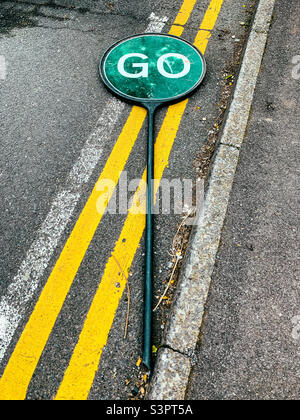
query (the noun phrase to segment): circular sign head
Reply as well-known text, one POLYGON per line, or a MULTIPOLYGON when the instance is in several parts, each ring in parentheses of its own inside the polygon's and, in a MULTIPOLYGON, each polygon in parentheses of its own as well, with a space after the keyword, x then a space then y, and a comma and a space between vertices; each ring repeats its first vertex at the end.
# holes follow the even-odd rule
POLYGON ((161 103, 175 101, 188 95, 198 87, 204 78, 206 70, 206 65, 204 57, 198 49, 188 42, 172 35, 156 34, 144 34, 130 37, 115 44, 106 52, 100 63, 100 73, 106 86, 116 94, 126 99, 146 105, 150 103, 161 103))

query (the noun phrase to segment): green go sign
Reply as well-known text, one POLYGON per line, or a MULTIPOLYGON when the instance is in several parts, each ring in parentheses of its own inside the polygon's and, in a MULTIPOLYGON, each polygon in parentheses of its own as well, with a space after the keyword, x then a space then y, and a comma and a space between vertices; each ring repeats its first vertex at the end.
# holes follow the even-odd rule
POLYGON ((151 371, 151 347, 152 311, 153 255, 153 223, 152 212, 154 200, 154 191, 152 183, 154 176, 154 117, 156 109, 160 106, 169 102, 177 101, 193 92, 200 84, 205 76, 206 66, 204 58, 200 51, 190 43, 175 36, 158 34, 146 34, 142 35, 136 35, 121 41, 111 47, 104 55, 100 64, 100 72, 103 82, 113 93, 126 99, 137 103, 148 109, 148 141, 147 164, 147 198, 145 287, 144 336, 143 364, 151 371))
POLYGON ((201 53, 196 47, 184 40, 170 35, 152 34, 137 35, 119 42, 108 50, 101 61, 100 71, 105 84, 117 94, 127 99, 139 102, 166 102, 182 98, 190 93, 199 86, 205 74, 206 68, 205 61, 201 53))

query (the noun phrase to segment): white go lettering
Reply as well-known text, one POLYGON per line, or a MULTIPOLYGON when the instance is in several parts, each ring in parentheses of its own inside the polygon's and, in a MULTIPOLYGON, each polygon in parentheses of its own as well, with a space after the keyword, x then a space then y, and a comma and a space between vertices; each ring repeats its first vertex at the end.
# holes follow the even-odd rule
POLYGON ((189 60, 184 56, 180 54, 174 53, 170 53, 164 55, 160 57, 157 63, 157 67, 160 74, 164 76, 164 77, 176 79, 181 78, 185 76, 190 72, 191 64, 189 60), (168 58, 172 58, 170 57, 174 57, 182 60, 184 64, 184 69, 179 73, 175 74, 165 71, 164 64, 168 58))
MULTIPOLYGON (((185 76, 189 73, 191 68, 191 64, 188 58, 181 54, 175 53, 169 53, 163 55, 158 59, 157 64, 157 68, 159 73, 163 76, 167 78, 173 79, 177 79, 181 78, 185 76), (170 65, 167 60, 170 58, 176 58, 182 60, 184 67, 182 71, 178 73, 172 73, 172 69, 170 65), (166 67, 171 71, 166 71, 166 67), (165 67, 165 63, 168 64, 165 67)), ((127 78, 139 78, 143 77, 146 78, 149 76, 149 63, 133 63, 132 66, 134 68, 139 68, 142 70, 137 73, 130 73, 125 70, 125 64, 127 59, 135 57, 140 58, 146 60, 150 58, 145 55, 140 53, 129 53, 120 58, 118 65, 118 70, 121 75, 127 78)))
POLYGON ((120 74, 128 78, 133 78, 148 77, 149 65, 146 63, 136 63, 132 64, 133 69, 134 68, 142 68, 141 72, 137 73, 128 73, 124 68, 126 60, 133 57, 137 57, 143 59, 149 59, 146 55, 138 53, 131 53, 127 54, 122 57, 121 58, 118 63, 118 70, 120 74))

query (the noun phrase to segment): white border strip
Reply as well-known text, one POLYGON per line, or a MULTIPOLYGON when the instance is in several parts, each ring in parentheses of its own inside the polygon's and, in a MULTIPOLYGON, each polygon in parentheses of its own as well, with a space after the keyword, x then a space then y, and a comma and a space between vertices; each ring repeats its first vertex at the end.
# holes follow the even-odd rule
POLYGON ((7 66, 5 56, 1 55, 0 56, 0 81, 2 81, 6 80, 7 72, 7 66))
POLYGON ((184 400, 191 369, 191 362, 190 358, 195 350, 202 322, 205 304, 207 300, 216 254, 218 250, 223 226, 227 210, 234 177, 238 163, 240 148, 243 142, 249 117, 258 75, 260 70, 275 2, 275 0, 260 0, 255 19, 247 45, 235 92, 222 136, 220 145, 213 168, 208 191, 206 196, 204 210, 196 226, 180 278, 177 294, 166 331, 163 348, 159 350, 157 361, 147 397, 150 400, 184 400))

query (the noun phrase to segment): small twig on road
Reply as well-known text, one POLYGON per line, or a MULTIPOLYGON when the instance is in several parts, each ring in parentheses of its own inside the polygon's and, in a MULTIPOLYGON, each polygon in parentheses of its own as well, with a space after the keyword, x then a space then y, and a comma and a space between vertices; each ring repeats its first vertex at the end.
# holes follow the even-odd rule
POLYGON ((181 245, 181 249, 180 250, 175 252, 175 242, 178 235, 181 229, 188 217, 192 216, 191 215, 195 210, 196 209, 191 209, 183 219, 179 226, 179 227, 174 237, 172 245, 172 249, 173 253, 171 256, 175 258, 176 258, 175 264, 172 271, 169 281, 164 291, 157 304, 153 310, 154 313, 158 308, 166 295, 167 291, 168 291, 174 276, 177 266, 182 257, 183 242, 181 245))
POLYGON ((180 254, 182 253, 176 253, 176 261, 174 266, 168 283, 164 291, 164 292, 160 298, 157 304, 153 310, 154 313, 157 310, 165 296, 170 286, 173 279, 174 274, 178 264, 179 260, 182 258, 180 254))

